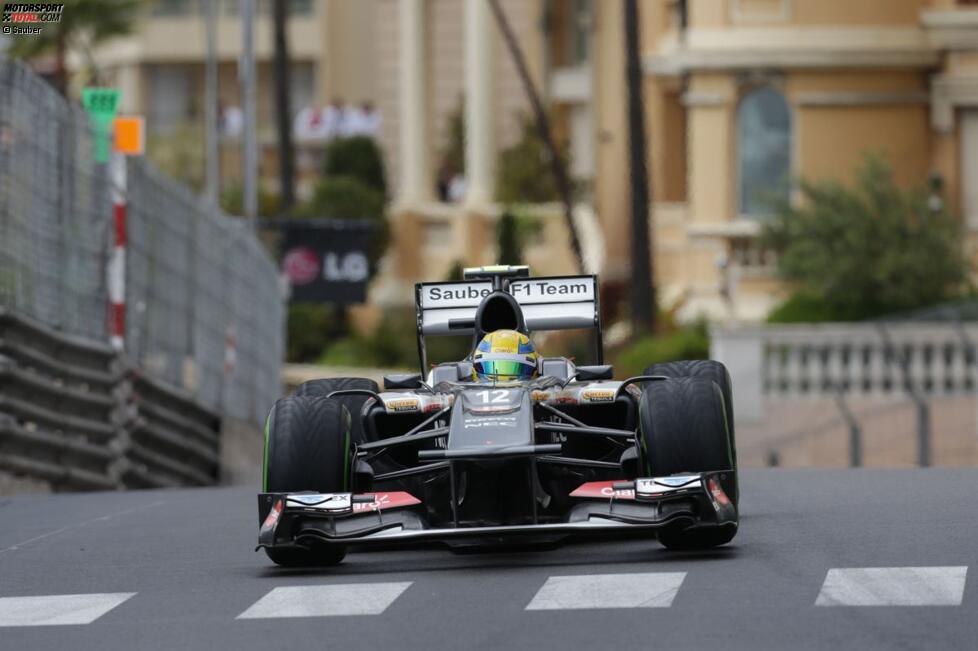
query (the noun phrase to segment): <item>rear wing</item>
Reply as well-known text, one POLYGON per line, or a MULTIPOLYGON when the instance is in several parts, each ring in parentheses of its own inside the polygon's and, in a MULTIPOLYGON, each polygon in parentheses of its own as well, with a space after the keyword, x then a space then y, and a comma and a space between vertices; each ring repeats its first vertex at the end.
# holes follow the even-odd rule
POLYGON ((603 363, 603 352, 598 279, 596 275, 581 276, 480 278, 471 280, 419 283, 415 285, 415 297, 419 351, 421 358, 422 374, 427 372, 425 336, 440 336, 473 335, 476 311, 482 300, 497 288, 512 295, 520 305, 527 329, 531 332, 573 329, 590 329, 594 331, 596 364, 603 363))

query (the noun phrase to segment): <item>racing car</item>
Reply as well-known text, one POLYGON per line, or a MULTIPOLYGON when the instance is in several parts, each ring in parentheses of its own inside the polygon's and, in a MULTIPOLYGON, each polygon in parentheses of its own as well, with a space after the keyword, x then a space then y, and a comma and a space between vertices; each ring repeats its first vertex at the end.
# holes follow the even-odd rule
POLYGON ((462 280, 415 285, 419 372, 384 376, 382 390, 372 379, 332 378, 308 381, 272 406, 265 425, 263 487, 258 497, 259 546, 273 562, 286 566, 319 566, 340 563, 349 548, 435 541, 453 548, 559 543, 569 537, 634 535, 655 538, 668 549, 704 549, 728 543, 738 531, 738 489, 730 378, 723 364, 706 359, 650 365, 642 375, 614 380, 612 366, 604 364, 597 276, 531 277, 526 266, 465 268, 462 280), (595 360, 586 366, 568 358, 538 356, 529 338, 533 332, 586 328, 593 332, 595 360), (472 352, 463 360, 429 366, 426 341, 433 336, 472 337, 472 352))

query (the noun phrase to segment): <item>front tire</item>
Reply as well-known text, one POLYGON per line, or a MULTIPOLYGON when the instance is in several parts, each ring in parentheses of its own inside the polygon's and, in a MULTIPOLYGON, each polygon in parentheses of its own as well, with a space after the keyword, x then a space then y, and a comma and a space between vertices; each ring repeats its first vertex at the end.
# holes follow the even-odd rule
MULTIPOLYGON (((381 390, 375 381, 364 378, 341 377, 339 378, 326 378, 307 381, 298 386, 294 395, 298 397, 325 397, 335 391, 355 389, 371 391, 377 393, 381 390)), ((353 420, 351 430, 352 440, 357 443, 367 442, 368 440, 363 424, 362 414, 365 403, 371 399, 367 395, 350 395, 338 396, 334 399, 340 401, 348 410, 353 420)))
MULTIPOLYGON (((349 484, 351 417, 345 406, 337 400, 306 396, 293 397, 279 399, 272 408, 266 421, 263 484, 264 492, 303 492, 333 493, 347 491, 349 484)), ((345 557, 345 549, 339 546, 320 544, 308 549, 265 549, 267 556, 277 564, 289 567, 334 565, 345 557)))
MULTIPOLYGON (((731 471, 720 482, 736 509, 736 467, 730 446, 730 438, 727 430, 723 395, 719 386, 709 378, 689 376, 647 383, 641 396, 639 414, 641 441, 644 447, 644 458, 651 477, 664 476, 687 472, 731 471)), ((717 546, 730 541, 736 533, 736 526, 714 529, 688 530, 665 528, 658 535, 659 541, 669 549, 700 549, 717 546)))

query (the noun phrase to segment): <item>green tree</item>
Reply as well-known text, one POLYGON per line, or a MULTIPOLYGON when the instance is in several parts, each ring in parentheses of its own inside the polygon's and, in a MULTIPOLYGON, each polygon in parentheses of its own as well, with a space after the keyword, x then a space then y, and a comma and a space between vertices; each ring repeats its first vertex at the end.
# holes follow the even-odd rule
MULTIPOLYGON (((520 139, 512 145, 500 152, 498 165, 497 200, 504 203, 536 203, 556 201, 560 199, 558 188, 550 169, 549 151, 538 134, 535 122, 531 119, 524 116, 521 121, 521 130, 520 139)), ((567 159, 565 151, 562 158, 567 159)))
POLYGON ((836 180, 799 182, 803 200, 794 206, 788 201, 775 202, 775 215, 763 226, 762 243, 777 252, 779 276, 796 284, 798 292, 781 311, 785 315, 806 313, 836 320, 855 320, 930 305, 956 296, 966 288, 969 271, 962 247, 961 222, 945 210, 930 211, 924 187, 904 191, 895 184, 891 167, 882 155, 868 154, 857 171, 854 184, 848 186, 836 180))
POLYGON ((352 177, 379 193, 382 199, 387 195, 386 179, 381 152, 375 140, 366 136, 356 136, 335 139, 326 147, 324 172, 327 178, 352 177))
POLYGON ((514 265, 524 264, 524 250, 530 239, 538 235, 543 227, 540 221, 529 215, 519 215, 507 208, 496 222, 497 264, 514 265))
POLYGON ((57 23, 45 25, 40 34, 12 38, 8 54, 15 58, 29 59, 53 53, 55 62, 53 81, 55 87, 63 96, 67 94, 67 74, 66 61, 70 52, 79 53, 89 64, 93 79, 99 78, 92 54, 94 48, 105 41, 132 33, 142 4, 142 0, 65 0, 61 20, 57 23))

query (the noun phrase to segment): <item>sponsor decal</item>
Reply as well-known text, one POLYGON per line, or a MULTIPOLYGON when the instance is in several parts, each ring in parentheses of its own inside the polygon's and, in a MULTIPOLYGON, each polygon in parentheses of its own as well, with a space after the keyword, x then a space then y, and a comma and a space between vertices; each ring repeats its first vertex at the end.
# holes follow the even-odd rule
POLYGON ((609 481, 587 482, 570 493, 570 497, 592 498, 609 499, 613 497, 616 499, 635 500, 635 491, 632 489, 615 489, 614 484, 621 482, 625 480, 611 480, 609 481))
POLYGON ((291 494, 287 496, 287 505, 327 511, 349 511, 352 503, 352 496, 348 493, 340 493, 338 494, 291 494))
POLYGON ((592 402, 613 402, 615 398, 615 390, 609 389, 590 389, 582 391, 582 397, 585 401, 592 402))
POLYGON ((696 488, 700 488, 699 476, 681 476, 677 477, 671 477, 648 479, 636 479, 636 489, 639 495, 643 496, 647 496, 696 488))
POLYGON ((531 399, 538 402, 541 401, 548 401, 551 397, 551 393, 544 391, 531 391, 531 399))
POLYGON ((729 498, 723 490, 717 478, 710 476, 707 481, 707 486, 715 506, 721 505, 726 506, 730 505, 731 503, 729 498))
POLYGON ((354 503, 353 508, 353 513, 362 513, 416 505, 422 502, 408 492, 390 492, 388 493, 380 493, 374 494, 374 501, 369 503, 354 503))
POLYGON ((400 412, 415 412, 420 410, 420 400, 416 398, 404 399, 390 400, 385 402, 385 405, 389 411, 400 412))
POLYGON ((675 487, 683 486, 701 478, 697 475, 686 475, 684 476, 680 476, 658 477, 653 480, 655 483, 666 486, 675 487))
POLYGON ((486 427, 517 427, 517 422, 518 418, 515 416, 482 416, 480 417, 470 417, 465 420, 463 424, 463 429, 470 429, 486 427))
POLYGON ((278 522, 282 513, 284 506, 283 499, 279 498, 274 503, 261 527, 262 530, 274 529, 278 522))
POLYGON ((594 279, 590 277, 569 277, 521 280, 510 282, 509 291, 521 304, 560 303, 595 300, 594 279))
POLYGON ((479 281, 465 283, 423 284, 421 291, 421 308, 477 307, 483 299, 492 292, 492 283, 485 281, 479 281))

